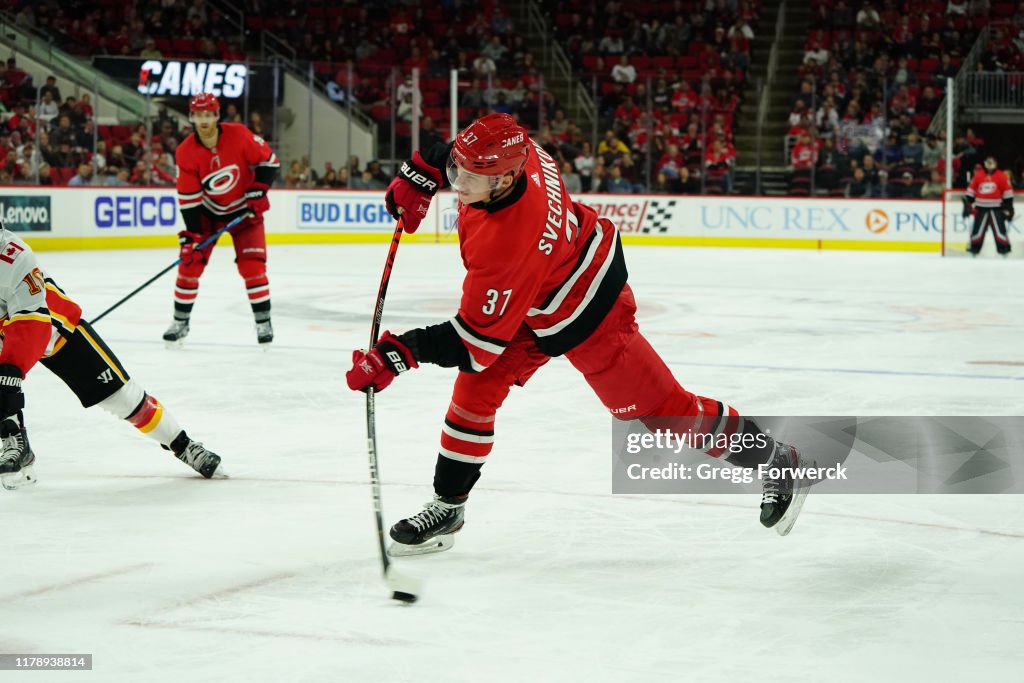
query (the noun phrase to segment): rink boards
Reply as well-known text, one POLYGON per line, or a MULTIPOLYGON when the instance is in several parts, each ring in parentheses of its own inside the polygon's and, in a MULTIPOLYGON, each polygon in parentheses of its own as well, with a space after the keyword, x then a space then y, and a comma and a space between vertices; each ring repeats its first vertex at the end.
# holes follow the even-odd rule
MULTIPOLYGON (((577 197, 617 224, 626 244, 940 252, 944 204, 939 200, 796 198, 586 194, 577 197)), ((34 188, 7 187, 0 191, 0 215, 8 227, 22 232, 34 248, 44 250, 169 247, 175 243, 174 235, 183 228, 173 188, 34 188)), ((385 208, 383 191, 302 190, 275 189, 270 192, 271 208, 264 216, 270 243, 334 243, 383 241, 388 239, 395 225, 385 208)), ((439 193, 418 232, 406 239, 418 241, 448 241, 456 239, 457 199, 453 193, 439 193)), ((952 232, 966 235, 969 226, 960 215, 960 206, 949 204, 946 220, 952 232)), ((1020 227, 1010 225, 1011 240, 1020 235, 1020 227)))

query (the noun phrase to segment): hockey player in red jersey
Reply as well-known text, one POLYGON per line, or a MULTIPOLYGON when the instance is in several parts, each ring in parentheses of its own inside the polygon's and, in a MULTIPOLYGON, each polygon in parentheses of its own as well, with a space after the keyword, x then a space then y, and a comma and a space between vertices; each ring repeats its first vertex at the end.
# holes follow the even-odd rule
POLYGON ((981 251, 987 229, 991 227, 998 253, 1005 257, 1010 253, 1011 247, 1006 226, 1007 221, 1011 221, 1014 217, 1013 196, 1014 192, 1010 182, 1004 171, 998 169, 995 158, 990 156, 985 159, 983 168, 976 171, 963 199, 964 205, 963 218, 971 217, 973 207, 974 219, 968 247, 968 252, 975 256, 981 251))
POLYGON ((179 233, 181 262, 178 269, 174 298, 174 320, 162 338, 171 346, 180 344, 189 331, 189 320, 198 291, 199 281, 216 243, 197 251, 198 245, 221 227, 240 215, 251 214, 231 231, 235 252, 237 269, 244 281, 256 324, 258 344, 269 344, 273 339, 269 283, 266 267, 267 254, 263 215, 269 208, 268 192, 279 167, 278 159, 266 142, 241 124, 218 122, 220 106, 216 96, 202 92, 191 99, 189 109, 195 133, 184 140, 176 150, 178 203, 187 229, 179 233))
POLYGON ((35 482, 34 467, 35 457, 28 440, 24 414, 25 401, 20 384, 38 361, 65 382, 85 407, 97 405, 129 423, 167 449, 206 478, 223 475, 220 457, 189 437, 161 403, 135 382, 103 340, 87 321, 81 319, 81 310, 40 267, 32 250, 26 243, 0 226, 0 437, 3 441, 0 456, 0 484, 9 490, 35 482))
MULTIPOLYGON (((762 434, 756 424, 720 401, 686 392, 639 330, 617 227, 589 207, 573 201, 563 185, 556 162, 507 114, 490 114, 472 123, 449 145, 439 145, 405 163, 387 191, 386 203, 393 216, 403 215, 407 231, 416 230, 436 190, 449 183, 459 196, 458 230, 463 261, 467 269, 459 312, 447 322, 395 335, 386 331, 372 350, 353 352, 353 366, 346 376, 350 389, 383 391, 397 375, 427 362, 460 370, 443 426, 434 479, 435 497, 422 511, 391 527, 392 554, 428 552, 449 548, 451 535, 462 527, 466 500, 493 445, 496 413, 513 385, 522 386, 552 356, 564 355, 580 372, 613 416, 622 419, 665 417, 674 430, 727 435, 762 434)), ((781 480, 766 480, 760 522, 784 534, 792 527, 807 488, 785 488, 781 480)), ((709 449, 708 454, 749 469, 768 462, 788 468, 803 460, 795 449, 762 436, 763 447, 726 454, 720 448, 709 449)))

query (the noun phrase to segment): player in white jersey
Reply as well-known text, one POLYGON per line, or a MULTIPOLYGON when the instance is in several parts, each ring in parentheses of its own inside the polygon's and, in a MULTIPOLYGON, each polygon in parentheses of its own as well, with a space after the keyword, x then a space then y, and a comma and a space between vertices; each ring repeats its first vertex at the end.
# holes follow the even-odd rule
POLYGON ((29 245, 0 225, 0 436, 2 443, 0 454, 0 484, 9 490, 34 482, 34 454, 29 443, 25 424, 22 380, 38 361, 65 382, 85 407, 96 405, 129 422, 205 477, 223 476, 219 456, 192 440, 156 398, 148 394, 132 379, 114 354, 87 321, 81 319, 81 310, 42 269, 29 245))

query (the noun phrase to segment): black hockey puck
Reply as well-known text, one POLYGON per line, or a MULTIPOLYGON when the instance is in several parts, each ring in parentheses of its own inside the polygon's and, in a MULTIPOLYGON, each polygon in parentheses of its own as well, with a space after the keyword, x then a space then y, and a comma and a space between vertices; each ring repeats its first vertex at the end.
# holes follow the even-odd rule
POLYGON ((392 599, 408 604, 411 604, 416 602, 418 598, 415 594, 406 592, 398 591, 394 591, 392 595, 392 599))

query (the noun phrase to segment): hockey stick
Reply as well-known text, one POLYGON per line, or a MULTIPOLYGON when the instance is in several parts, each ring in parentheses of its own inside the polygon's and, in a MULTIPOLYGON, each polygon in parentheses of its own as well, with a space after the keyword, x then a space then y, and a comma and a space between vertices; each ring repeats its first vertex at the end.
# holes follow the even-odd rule
MULTIPOLYGON (((177 266, 182 262, 180 256, 179 258, 138 287, 99 315, 92 319, 91 323, 93 325, 154 282, 169 271, 177 266)), ((232 220, 194 248, 194 251, 199 251, 218 239, 223 233, 238 225, 243 220, 254 215, 249 212, 232 220)))
MULTIPOLYGON (((375 418, 375 390, 370 386, 366 391, 367 442, 368 449, 370 477, 376 523, 378 546, 384 579, 392 593, 392 599, 411 604, 417 600, 421 585, 416 579, 399 573, 394 569, 385 544, 381 489, 376 441, 375 418)), ((400 217, 397 223, 384 268, 376 299, 370 337, 370 348, 376 345, 379 335, 385 298, 398 248, 404 229, 404 220, 400 217)))

